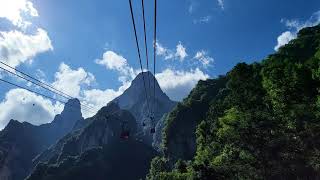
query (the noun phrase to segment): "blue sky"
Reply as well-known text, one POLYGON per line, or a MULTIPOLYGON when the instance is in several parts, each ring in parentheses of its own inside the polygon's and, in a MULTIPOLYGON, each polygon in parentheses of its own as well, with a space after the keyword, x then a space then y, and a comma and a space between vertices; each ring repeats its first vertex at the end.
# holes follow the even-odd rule
MULTIPOLYGON (((138 59, 129 8, 128 0, 67 0, 0 0, 0 57, 6 62, 42 80, 71 95, 79 98, 86 103, 99 108, 123 92, 130 82, 139 71, 138 59)), ((306 26, 310 26, 320 22, 320 0, 314 0, 276 0, 246 0, 242 1, 226 0, 158 0, 157 74, 157 78, 163 90, 174 100, 180 100, 187 95, 199 79, 213 78, 228 71, 239 62, 248 62, 259 61, 295 37, 298 30, 306 26)), ((37 124, 50 122, 55 114, 61 111, 63 105, 10 86, 0 82, 0 130, 12 118, 22 121, 27 121, 37 124), (32 103, 37 103, 38 107, 30 107, 32 103), (32 117, 36 113, 41 115, 32 117), (25 110, 16 110, 21 107, 25 110)), ((134 9, 139 39, 144 64, 145 62, 141 5, 141 1, 133 0, 134 9)), ((150 60, 152 60, 153 6, 153 1, 145 1, 145 8, 147 19, 147 30, 150 60)), ((2 72, 1 77, 50 95, 50 94, 2 72)), ((82 112, 85 116, 89 116, 93 113, 82 112)))

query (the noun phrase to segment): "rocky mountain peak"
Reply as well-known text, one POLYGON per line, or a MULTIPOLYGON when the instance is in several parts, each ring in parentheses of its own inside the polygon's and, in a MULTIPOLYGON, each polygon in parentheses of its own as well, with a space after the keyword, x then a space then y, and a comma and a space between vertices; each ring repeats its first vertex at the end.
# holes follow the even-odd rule
POLYGON ((63 110, 61 114, 65 115, 64 114, 72 113, 74 115, 82 116, 81 111, 81 106, 80 101, 76 98, 72 99, 69 99, 65 105, 63 110))
POLYGON ((119 105, 120 108, 127 110, 135 117, 137 123, 138 131, 143 135, 142 139, 148 144, 152 145, 152 135, 149 130, 154 127, 158 122, 162 118, 163 114, 169 112, 176 104, 176 102, 170 100, 168 96, 164 93, 152 73, 148 71, 149 72, 143 72, 138 74, 131 84, 129 88, 124 91, 124 93, 112 101, 113 102, 119 105), (154 116, 154 120, 152 123, 150 117, 150 113, 154 116), (151 112, 155 107, 157 112, 151 112), (154 93, 154 86, 155 88, 155 96, 154 93))

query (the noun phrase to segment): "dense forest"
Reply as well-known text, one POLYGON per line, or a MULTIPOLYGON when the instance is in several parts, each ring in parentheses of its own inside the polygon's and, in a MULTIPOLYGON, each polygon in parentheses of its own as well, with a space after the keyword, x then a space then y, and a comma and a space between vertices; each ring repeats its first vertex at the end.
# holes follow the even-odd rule
POLYGON ((314 27, 304 28, 298 34, 297 38, 260 62, 251 64, 240 63, 224 76, 212 80, 200 81, 197 86, 183 102, 178 104, 174 110, 167 116, 162 141, 162 155, 153 159, 147 179, 315 179, 320 176, 320 42, 320 25, 314 27))

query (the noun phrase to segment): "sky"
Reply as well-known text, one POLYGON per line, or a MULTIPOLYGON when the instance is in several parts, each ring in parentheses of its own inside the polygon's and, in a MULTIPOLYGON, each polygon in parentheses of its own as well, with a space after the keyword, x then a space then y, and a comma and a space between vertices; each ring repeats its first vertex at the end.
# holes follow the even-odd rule
MULTIPOLYGON (((69 95, 79 98, 83 104, 93 106, 95 110, 82 110, 83 117, 89 117, 114 98, 122 94, 124 90, 130 86, 130 82, 140 71, 139 63, 128 0, 44 0, 0 0, 0 57, 2 61, 45 82, 69 95)), ((225 74, 235 65, 240 62, 250 63, 261 60, 296 37, 297 32, 304 27, 316 25, 320 22, 320 0, 244 0, 240 1, 230 0, 158 0, 157 32, 156 49, 156 77, 162 89, 172 100, 179 101, 185 98, 198 81, 216 77, 225 74)), ((62 111, 63 103, 43 97, 0 81, 0 129, 4 128, 11 118, 22 122, 26 121, 36 125, 47 123, 53 120, 54 116, 62 111)), ((148 49, 150 66, 153 67, 153 1, 145 1, 145 7, 148 49)), ((140 0, 133 0, 133 8, 144 69, 146 69, 146 60, 144 50, 142 13, 140 0)), ((26 87, 54 98, 60 98, 48 92, 0 70, 0 78, 26 87)))

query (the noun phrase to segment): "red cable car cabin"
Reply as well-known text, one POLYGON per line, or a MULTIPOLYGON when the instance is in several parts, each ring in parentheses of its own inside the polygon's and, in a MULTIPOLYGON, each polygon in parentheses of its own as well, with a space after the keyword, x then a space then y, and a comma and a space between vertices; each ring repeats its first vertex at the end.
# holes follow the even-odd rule
POLYGON ((129 131, 123 131, 122 133, 121 131, 120 138, 123 139, 129 139, 130 133, 129 131))
POLYGON ((155 128, 151 128, 150 131, 151 134, 154 134, 155 132, 155 128))

